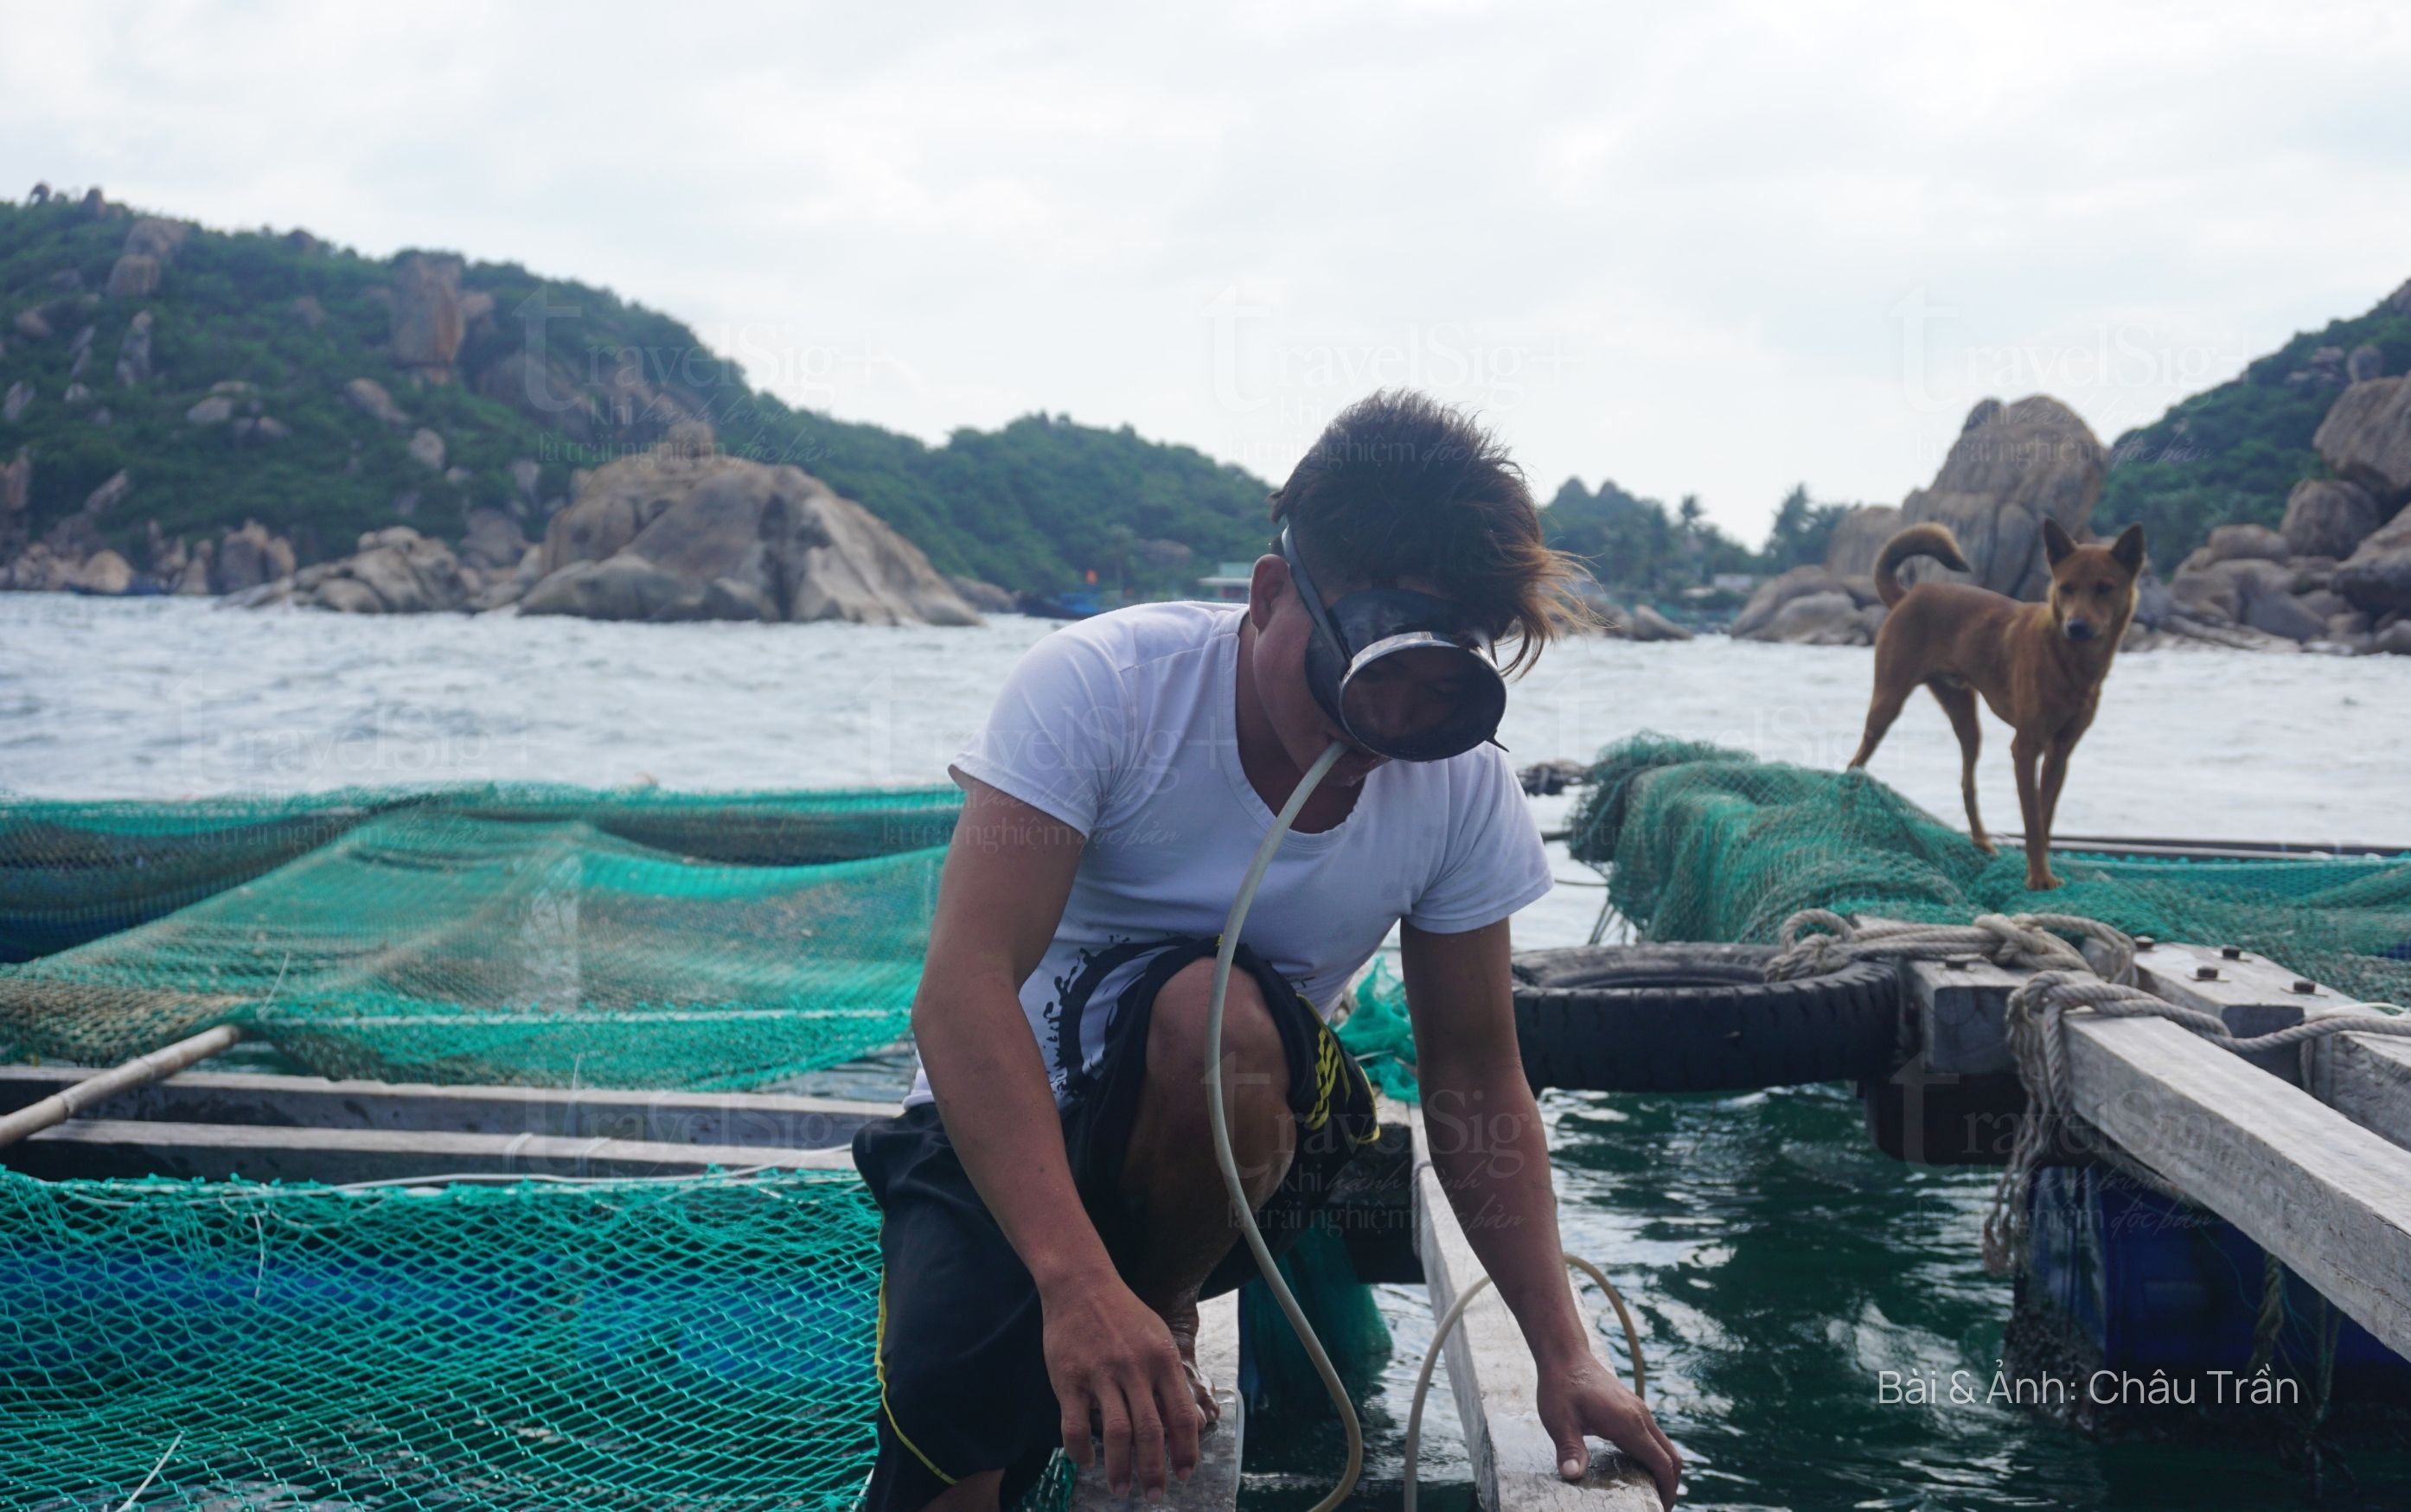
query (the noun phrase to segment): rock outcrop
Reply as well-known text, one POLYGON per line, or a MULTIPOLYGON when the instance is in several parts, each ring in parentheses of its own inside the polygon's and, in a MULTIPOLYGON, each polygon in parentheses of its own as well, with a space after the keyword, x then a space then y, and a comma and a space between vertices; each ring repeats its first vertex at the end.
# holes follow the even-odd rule
POLYGON ((414 254, 402 260, 392 287, 390 343, 394 362, 431 382, 448 381, 464 335, 465 323, 460 282, 463 266, 458 257, 414 254))
POLYGON ((271 532, 256 520, 246 520, 242 528, 227 531, 210 555, 209 584, 213 593, 231 594, 256 588, 291 575, 295 570, 295 552, 289 541, 271 532))
POLYGON ((2017 598, 2040 599, 2049 580, 2040 541, 2042 521, 2053 519, 2082 539, 2107 474, 2108 456, 2082 420, 2053 399, 2036 395, 2009 406, 1990 398, 1975 405, 1932 485, 1910 492, 1900 507, 1863 506, 1837 521, 1824 564, 1794 568, 1761 585, 1733 622, 1731 632, 1739 638, 1827 644, 1870 644, 1885 614, 1869 574, 1885 541, 1909 524, 1936 519, 1951 529, 1975 570, 1971 578, 1922 559, 1902 569, 1905 582, 1957 577, 2017 598))
POLYGON ((798 621, 836 618, 872 624, 972 624, 979 617, 914 547, 865 509, 798 469, 715 455, 704 429, 688 424, 659 447, 597 469, 548 526, 540 561, 545 574, 519 602, 519 612, 643 620, 736 619, 798 621))
MULTIPOLYGON (((1972 582, 2012 597, 2039 601, 2050 576, 2041 547, 2041 521, 2051 518, 2082 541, 2107 475, 2108 454, 2082 420, 2056 400, 2035 395, 2007 406, 1989 399, 1974 406, 1933 485, 1909 493, 1900 509, 1901 527, 1933 519, 1950 527, 1975 571, 1972 582)), ((1920 560, 1903 571, 1907 582, 1961 576, 1930 560, 1920 560)))
POLYGON ((1824 565, 1831 572, 1840 577, 1869 576, 1883 545, 1904 526, 1900 507, 1888 505, 1865 505, 1851 510, 1837 522, 1829 540, 1824 565))
POLYGON ((2337 480, 2306 480, 2296 485, 2288 496, 2281 530, 2292 555, 2345 558, 2377 527, 2380 517, 2376 502, 2365 489, 2355 484, 2337 480))
POLYGON ((397 428, 410 425, 410 418, 395 402, 383 385, 369 378, 359 377, 347 382, 343 389, 343 398, 355 407, 386 425, 397 428))
POLYGON ((2336 566, 2329 585, 2352 604, 2374 614, 2411 612, 2411 510, 2405 512, 2360 542, 2349 557, 2336 566))
POLYGON ((110 298, 146 298, 159 289, 165 269, 194 228, 187 223, 144 216, 134 221, 119 256, 109 275, 104 294, 110 298))
POLYGON ((152 375, 152 337, 154 317, 150 310, 142 310, 134 315, 121 342, 114 371, 119 384, 125 387, 139 387, 152 375))
POLYGON ((2411 375, 2375 379, 2354 384, 2334 401, 2314 437, 2314 447, 2338 476, 2364 487, 2383 513, 2389 513, 2411 502, 2411 375))
POLYGON ((306 568, 227 599, 227 604, 243 607, 298 606, 348 613, 422 613, 459 609, 466 605, 475 585, 448 545, 398 525, 360 536, 355 555, 306 568))
POLYGON ((983 614, 1014 612, 1016 604, 1016 597, 1012 591, 983 580, 950 574, 944 575, 945 581, 974 610, 983 614))

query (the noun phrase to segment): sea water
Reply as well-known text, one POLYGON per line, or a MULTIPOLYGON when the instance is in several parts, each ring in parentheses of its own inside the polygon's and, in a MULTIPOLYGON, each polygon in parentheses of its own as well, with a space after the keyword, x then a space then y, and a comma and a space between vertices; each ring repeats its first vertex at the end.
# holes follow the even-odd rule
MULTIPOLYGON (((618 625, 563 618, 379 618, 219 610, 203 602, 0 594, 0 790, 42 796, 164 797, 476 778, 730 789, 936 783, 1019 654, 1056 626, 1015 616, 956 631, 846 626, 618 625)), ((1567 1245, 1601 1262, 1637 1310, 1651 1367, 1653 1405, 1691 1464, 1688 1504, 1704 1508, 2293 1507, 2306 1482, 2257 1447, 2097 1444, 2006 1403, 1901 1401, 1885 1375, 1991 1378, 2011 1298, 1978 1259, 1980 1216, 1994 1173, 1904 1167, 1872 1150, 1847 1088, 1819 1085, 1728 1096, 1547 1095, 1567 1245)), ((2198 651, 2122 657, 2071 770, 2058 826, 2067 834, 2411 845, 2411 660, 2198 651)), ((1616 736, 1645 730, 1738 746, 1772 759, 1838 767, 1856 747, 1872 669, 1865 649, 1745 645, 1713 637, 1670 646, 1587 640, 1555 647, 1514 690, 1501 737, 1518 763, 1587 757, 1616 736)), ((1958 749, 1937 706, 1914 699, 1873 763, 1874 774, 1948 821, 1959 821, 1958 749)), ((1395 1485, 1408 1390, 1430 1326, 1419 1287, 1382 1288, 1398 1351, 1367 1414, 1373 1481, 1395 1485)), ((1337 1461, 1327 1440, 1261 1423, 1251 1434, 1252 1505, 1305 1506, 1337 1461)), ((2326 1477, 2329 1507, 2411 1506, 2411 1447, 2349 1440, 2326 1477)), ((1579 943, 1598 910, 1597 879, 1558 851, 1559 889, 1516 919, 1519 945, 1579 943)), ((1980 797, 1995 830, 2019 829, 2004 728, 1987 716, 1980 797)), ((1434 1390, 1425 1478, 1463 1487, 1468 1469, 1444 1384, 1434 1390)), ((902 1078, 904 1061, 889 1056, 857 1079, 902 1078)), ((1563 797, 1534 804, 1544 825, 1565 813, 1563 797)))

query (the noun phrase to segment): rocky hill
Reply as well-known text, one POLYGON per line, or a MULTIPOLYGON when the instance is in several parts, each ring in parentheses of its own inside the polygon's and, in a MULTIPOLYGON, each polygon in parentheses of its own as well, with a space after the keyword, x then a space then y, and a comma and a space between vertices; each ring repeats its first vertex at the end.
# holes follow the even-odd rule
POLYGON ((1068 587, 1091 571, 1142 591, 1186 589, 1204 565, 1262 548, 1265 484, 1192 450, 1036 414, 992 432, 960 430, 942 446, 789 406, 754 389, 679 322, 592 287, 540 276, 517 266, 419 251, 374 260, 297 231, 221 232, 39 187, 22 203, 0 202, 0 582, 111 589, 130 583, 230 592, 340 558, 396 529, 468 553, 476 531, 538 540, 594 470, 657 446, 677 427, 705 427, 719 457, 796 471, 901 533, 940 572, 1023 590, 1068 587))
POLYGON ((2207 544, 2213 530, 2230 523, 2280 527, 2295 485, 2331 474, 2316 439, 2337 400, 2356 383, 2411 371, 2411 281, 2361 315, 2298 335, 2278 350, 2251 363, 2241 376, 2182 400, 2158 420, 2117 438, 2095 524, 2108 533, 2133 522, 2144 524, 2156 560, 2173 564, 2207 544))

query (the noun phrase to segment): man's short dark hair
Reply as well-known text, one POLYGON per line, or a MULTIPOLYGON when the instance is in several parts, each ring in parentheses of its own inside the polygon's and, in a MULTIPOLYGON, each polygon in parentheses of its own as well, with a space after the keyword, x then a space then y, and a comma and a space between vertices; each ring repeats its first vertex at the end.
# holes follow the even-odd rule
POLYGON ((1387 587, 1407 576, 1426 579, 1464 607, 1498 641, 1516 643, 1508 672, 1527 666, 1551 638, 1589 619, 1570 589, 1575 574, 1571 560, 1545 545, 1535 503, 1520 470, 1495 437, 1465 414, 1417 391, 1380 391, 1348 407, 1334 418, 1271 500, 1272 517, 1289 526, 1307 569, 1326 590, 1343 586, 1387 587))

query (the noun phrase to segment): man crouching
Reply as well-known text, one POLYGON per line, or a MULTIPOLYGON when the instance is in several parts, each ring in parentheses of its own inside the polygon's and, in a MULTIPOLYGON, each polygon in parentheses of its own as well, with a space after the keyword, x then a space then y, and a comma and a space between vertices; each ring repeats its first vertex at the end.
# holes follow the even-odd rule
MULTIPOLYGON (((879 1449, 865 1512, 986 1512, 1019 1499, 1059 1445, 1086 1466, 1101 1434, 1109 1484, 1159 1496, 1169 1475, 1187 1477, 1216 1404, 1193 1366, 1196 1304, 1253 1274, 1212 1148, 1204 1081, 1206 1017, 1217 936, 1252 855, 1308 767, 1335 738, 1351 747, 1304 805, 1254 898, 1229 991, 1222 1050, 1233 1151, 1275 1251, 1294 1241, 1351 1156, 1377 1133, 1369 1085, 1325 1023, 1348 981, 1395 925, 1425 1098, 1478 1112, 1484 1141, 1432 1155, 1478 1254, 1519 1323, 1539 1367, 1539 1411, 1570 1478, 1584 1471, 1585 1434, 1608 1438, 1650 1470, 1671 1506, 1681 1462, 1644 1405, 1596 1359, 1563 1270, 1545 1139, 1514 1040, 1508 917, 1550 889, 1546 854, 1502 749, 1484 744, 1440 760, 1387 761, 1352 737, 1308 676, 1308 649, 1356 595, 1381 589, 1426 595, 1481 643, 1512 641, 1514 673, 1574 618, 1566 560, 1545 548, 1529 490, 1496 442, 1464 417, 1417 394, 1378 394, 1339 414, 1272 500, 1284 547, 1255 561, 1246 606, 1186 603, 1132 606, 1054 631, 1008 676, 985 729, 949 767, 966 797, 946 860, 913 1024, 922 1068, 904 1112, 856 1135, 855 1160, 883 1209, 879 1449)), ((1450 717, 1462 661, 1395 656, 1358 678, 1369 705, 1398 730, 1450 717)))

